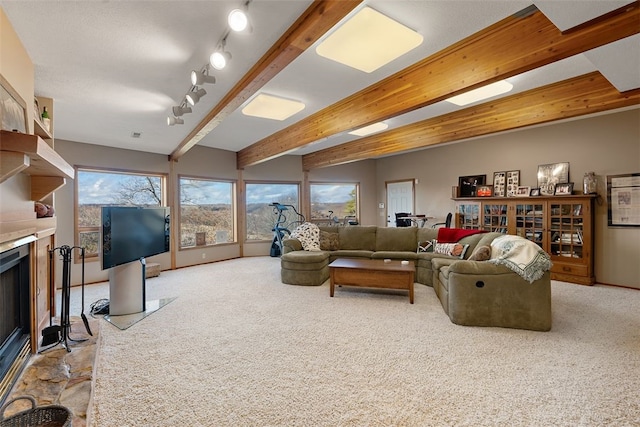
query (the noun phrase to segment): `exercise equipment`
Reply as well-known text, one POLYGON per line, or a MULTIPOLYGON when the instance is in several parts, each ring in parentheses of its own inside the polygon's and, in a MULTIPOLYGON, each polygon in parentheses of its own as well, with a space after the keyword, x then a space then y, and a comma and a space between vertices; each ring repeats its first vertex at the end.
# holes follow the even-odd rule
POLYGON ((290 230, 305 222, 305 217, 296 210, 295 206, 288 204, 283 204, 275 202, 268 205, 273 207, 274 214, 277 215, 276 221, 273 230, 274 236, 272 242, 270 252, 270 256, 275 257, 281 257, 283 245, 282 241, 285 236, 291 234, 290 230))

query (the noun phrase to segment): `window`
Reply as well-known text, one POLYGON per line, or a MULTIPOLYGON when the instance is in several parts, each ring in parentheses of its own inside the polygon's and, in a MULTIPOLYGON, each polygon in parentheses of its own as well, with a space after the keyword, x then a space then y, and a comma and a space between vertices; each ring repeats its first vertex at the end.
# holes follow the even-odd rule
POLYGON ((98 257, 101 221, 101 206, 164 206, 164 190, 165 180, 164 175, 154 174, 116 172, 77 168, 76 190, 77 198, 77 231, 75 245, 85 248, 85 259, 98 257))
POLYGON ((337 221, 341 224, 350 218, 357 219, 358 215, 358 199, 359 185, 355 183, 310 183, 311 217, 312 220, 325 220, 329 219, 333 222, 337 221))
POLYGON ((234 225, 234 184, 229 182, 187 177, 179 177, 180 208, 180 249, 185 248, 231 242, 235 242, 234 225))
MULTIPOLYGON (((282 204, 294 206, 299 213, 299 185, 288 183, 246 183, 246 240, 271 240, 273 237, 273 229, 277 216, 274 212, 273 206, 268 205, 274 202, 282 204)), ((287 213, 287 223, 301 219, 292 211, 287 213)))

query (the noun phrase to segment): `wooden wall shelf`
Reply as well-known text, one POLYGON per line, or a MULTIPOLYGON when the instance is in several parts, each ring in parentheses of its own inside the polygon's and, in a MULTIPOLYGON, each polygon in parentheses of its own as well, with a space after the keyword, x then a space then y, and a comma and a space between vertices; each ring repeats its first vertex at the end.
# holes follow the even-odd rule
POLYGON ((31 199, 37 201, 41 200, 65 184, 67 178, 73 179, 75 170, 39 136, 7 131, 0 131, 0 149, 3 153, 3 159, 0 172, 0 183, 20 172, 24 172, 32 177, 31 194, 31 199), (8 160, 5 163, 5 153, 8 160), (9 152, 18 153, 8 155, 9 152), (24 155, 29 156, 26 160, 24 155))

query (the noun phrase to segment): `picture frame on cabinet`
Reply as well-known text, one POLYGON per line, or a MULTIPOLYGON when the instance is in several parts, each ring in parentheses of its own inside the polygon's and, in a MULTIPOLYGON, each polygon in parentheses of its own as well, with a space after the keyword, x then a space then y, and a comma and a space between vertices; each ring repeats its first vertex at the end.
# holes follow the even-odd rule
POLYGON ((555 195, 555 187, 557 184, 569 182, 569 162, 561 162, 559 163, 555 163, 540 165, 538 167, 537 178, 537 182, 541 195, 555 195))
POLYGON ((28 127, 27 123, 26 102, 22 99, 18 93, 9 83, 5 78, 0 75, 0 125, 2 130, 12 131, 26 133, 28 127))
POLYGON ((505 197, 505 187, 506 171, 497 171, 499 172, 494 172, 493 177, 493 195, 496 197, 505 197))
POLYGON ((477 187, 485 184, 486 179, 486 175, 475 175, 473 176, 463 176, 459 177, 459 187, 460 197, 475 197, 476 195, 477 187))
POLYGON ((515 170, 511 171, 506 171, 506 197, 513 197, 518 195, 517 192, 518 192, 520 172, 519 170, 515 170))
POLYGON ((493 194, 493 185, 481 185, 477 187, 476 193, 477 197, 491 197, 493 194))
POLYGON ((555 185, 555 190, 554 195, 571 195, 573 190, 573 187, 574 183, 570 182, 572 183, 560 183, 555 185))
POLYGON ((531 197, 535 197, 540 196, 540 188, 532 188, 531 187, 529 196, 531 197))
POLYGON ((516 191, 516 196, 519 197, 529 197, 530 195, 531 190, 530 186, 518 186, 517 190, 516 191))

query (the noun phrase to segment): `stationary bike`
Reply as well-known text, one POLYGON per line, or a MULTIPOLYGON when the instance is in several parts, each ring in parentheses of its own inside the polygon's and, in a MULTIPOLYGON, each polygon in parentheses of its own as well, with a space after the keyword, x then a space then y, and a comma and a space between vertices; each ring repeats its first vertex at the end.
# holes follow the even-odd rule
POLYGON ((292 205, 286 205, 275 202, 268 205, 273 206, 273 210, 277 217, 276 222, 273 229, 274 235, 271 246, 270 253, 270 257, 279 257, 282 253, 283 244, 282 241, 285 236, 291 234, 290 230, 305 222, 305 217, 301 214, 297 212, 296 208, 292 205), (289 222, 288 221, 287 215, 290 214, 289 209, 293 210, 294 214, 296 215, 295 219, 289 222))

